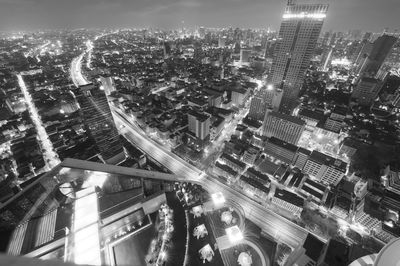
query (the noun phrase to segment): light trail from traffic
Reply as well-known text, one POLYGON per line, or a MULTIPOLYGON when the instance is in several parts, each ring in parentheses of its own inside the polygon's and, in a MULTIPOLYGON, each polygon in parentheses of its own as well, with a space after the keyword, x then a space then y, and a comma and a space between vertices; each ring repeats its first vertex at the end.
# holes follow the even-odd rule
POLYGON ((70 75, 73 82, 76 87, 77 87, 88 84, 89 83, 84 77, 81 70, 82 60, 86 52, 84 52, 72 60, 70 71, 70 75))
POLYGON ((30 116, 36 128, 37 132, 37 136, 40 140, 43 151, 43 156, 45 160, 46 164, 47 171, 50 170, 59 164, 60 162, 58 155, 54 152, 54 148, 44 127, 40 117, 37 109, 33 101, 33 99, 28 90, 21 74, 17 74, 19 85, 23 94, 29 110, 30 116))

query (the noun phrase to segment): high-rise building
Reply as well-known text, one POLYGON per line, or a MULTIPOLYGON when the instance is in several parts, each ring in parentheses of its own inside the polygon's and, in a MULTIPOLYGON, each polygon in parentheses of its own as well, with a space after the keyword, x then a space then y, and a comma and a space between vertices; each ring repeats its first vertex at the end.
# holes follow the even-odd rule
POLYGON ((240 53, 240 62, 243 63, 249 63, 249 61, 251 53, 251 49, 245 48, 241 48, 240 53))
POLYGON ((361 67, 358 74, 363 74, 372 77, 374 77, 378 72, 386 58, 389 54, 394 44, 396 43, 397 39, 396 37, 388 35, 382 35, 375 40, 372 46, 371 51, 361 67))
POLYGON ((225 46, 225 41, 226 41, 225 37, 221 36, 219 36, 218 43, 218 47, 220 48, 224 48, 225 46))
POLYGON ((267 137, 275 137, 292 144, 296 145, 300 138, 305 128, 305 122, 299 118, 273 111, 267 111, 263 124, 263 135, 267 137))
POLYGON ((205 140, 210 134, 210 117, 206 114, 193 111, 188 112, 188 117, 189 131, 193 133, 197 138, 201 140, 205 140))
POLYGON ((360 70, 364 62, 370 53, 372 49, 372 43, 367 40, 362 40, 357 48, 357 50, 354 54, 354 56, 352 60, 354 65, 356 68, 356 72, 360 70))
POLYGON ((171 52, 171 46, 169 42, 164 42, 163 45, 163 51, 164 59, 168 58, 170 56, 171 52))
POLYGON ((251 100, 250 108, 248 116, 253 119, 259 120, 263 120, 267 109, 271 109, 274 111, 278 111, 282 98, 283 94, 283 90, 273 88, 273 86, 267 86, 266 88, 262 88, 251 100))
POLYGON ((288 0, 283 17, 280 29, 278 43, 275 52, 271 73, 269 76, 269 81, 279 88, 283 89, 284 93, 280 109, 281 112, 289 113, 294 107, 300 90, 302 85, 306 70, 309 66, 311 58, 317 42, 329 5, 320 1, 305 1, 288 0))
POLYGON ((110 164, 116 164, 122 161, 125 157, 122 144, 121 143, 118 132, 115 126, 107 98, 104 92, 92 84, 88 84, 78 88, 75 94, 77 101, 79 105, 86 129, 88 132, 90 137, 95 141, 99 154, 104 161, 110 164))
POLYGON ((378 95, 378 94, 382 87, 382 83, 380 80, 373 78, 367 77, 363 77, 358 83, 356 87, 354 89, 352 93, 351 98, 356 100, 358 104, 363 105, 371 105, 378 95))

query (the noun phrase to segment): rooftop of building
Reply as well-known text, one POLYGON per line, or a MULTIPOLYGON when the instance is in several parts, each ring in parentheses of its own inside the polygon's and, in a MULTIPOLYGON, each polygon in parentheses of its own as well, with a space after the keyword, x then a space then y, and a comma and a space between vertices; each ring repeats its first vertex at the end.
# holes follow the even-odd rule
POLYGON ((311 153, 311 154, 309 159, 323 165, 327 165, 328 166, 336 169, 343 172, 346 172, 347 165, 348 164, 338 159, 336 159, 330 156, 315 150, 311 153))
POLYGON ((342 242, 332 239, 329 242, 326 253, 324 261, 330 265, 331 266, 335 266, 348 265, 349 261, 349 246, 342 242))
POLYGON ((311 110, 309 109, 301 109, 298 114, 299 116, 303 116, 310 119, 318 121, 320 121, 324 120, 324 116, 323 112, 311 110))
POLYGON ((255 179, 250 177, 247 177, 243 175, 239 178, 242 180, 255 188, 260 190, 266 193, 270 192, 269 191, 269 188, 268 188, 262 184, 262 183, 255 179))
POLYGON ((198 121, 203 122, 210 118, 209 116, 204 113, 202 113, 192 110, 191 110, 187 113, 190 115, 195 117, 198 121))
POLYGON ((303 245, 303 247, 305 250, 305 254, 311 259, 316 262, 318 262, 318 260, 324 248, 324 243, 319 239, 313 235, 312 234, 308 234, 306 239, 303 245))
POLYGON ((289 191, 284 189, 280 189, 276 188, 274 196, 275 197, 282 200, 297 206, 299 207, 303 207, 304 203, 304 199, 289 191))
POLYGON ((360 79, 360 83, 358 84, 365 83, 373 83, 375 84, 379 82, 379 80, 375 78, 369 77, 363 77, 360 79))
POLYGON ((286 149, 293 152, 296 152, 298 148, 296 145, 292 144, 275 137, 271 137, 268 141, 268 143, 271 143, 278 146, 286 149))
POLYGON ((268 114, 268 115, 283 120, 288 121, 295 124, 302 126, 305 124, 305 121, 297 117, 291 116, 292 115, 287 115, 279 112, 273 111, 268 114))

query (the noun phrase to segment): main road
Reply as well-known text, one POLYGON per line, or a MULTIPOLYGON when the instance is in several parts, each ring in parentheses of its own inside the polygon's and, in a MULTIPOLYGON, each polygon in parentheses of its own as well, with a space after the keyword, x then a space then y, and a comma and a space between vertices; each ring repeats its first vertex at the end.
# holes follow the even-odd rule
POLYGON ((245 213, 246 217, 257 225, 266 233, 278 241, 281 241, 294 247, 302 243, 308 234, 307 230, 273 212, 265 206, 255 201, 251 198, 236 190, 222 182, 218 179, 206 174, 181 158, 163 147, 148 137, 142 129, 128 116, 116 107, 112 106, 111 108, 116 125, 120 131, 126 138, 139 147, 150 156, 166 167, 178 176, 185 177, 189 182, 191 181, 202 184, 205 189, 211 192, 222 192, 226 198, 232 200, 241 205, 245 213))

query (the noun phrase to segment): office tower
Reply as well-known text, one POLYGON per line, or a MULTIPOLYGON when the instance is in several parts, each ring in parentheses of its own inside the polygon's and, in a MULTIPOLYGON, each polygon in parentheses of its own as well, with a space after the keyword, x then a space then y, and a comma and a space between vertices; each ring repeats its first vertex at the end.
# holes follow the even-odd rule
POLYGON ((205 140, 210 134, 210 118, 208 115, 194 111, 190 111, 188 114, 188 117, 189 131, 194 134, 197 138, 201 140, 205 140))
POLYGON ((88 84, 78 88, 75 94, 77 101, 79 105, 86 129, 91 137, 94 141, 101 157, 106 163, 112 164, 116 164, 122 161, 125 157, 122 145, 116 128, 114 122, 108 102, 107 98, 104 92, 92 84, 88 84))
POLYGON ((267 137, 275 137, 282 140, 292 144, 296 145, 300 138, 305 128, 305 122, 301 119, 288 115, 273 111, 267 111, 263 124, 263 135, 267 137))
POLYGON ((356 100, 358 104, 363 105, 367 105, 367 106, 371 105, 378 95, 379 92, 382 87, 383 83, 379 80, 374 78, 367 77, 363 77, 358 83, 356 87, 354 88, 352 93, 351 98, 356 100))
POLYGON ((271 109, 277 112, 283 96, 283 91, 279 89, 274 88, 270 85, 265 88, 263 88, 253 97, 251 101, 250 108, 248 116, 253 119, 259 120, 263 120, 265 116, 267 109, 271 109))
POLYGON ((251 53, 251 49, 245 48, 241 48, 240 51, 240 62, 243 63, 249 63, 249 61, 251 53))
POLYGON ((370 42, 366 40, 363 40, 360 45, 359 52, 358 50, 357 56, 354 61, 355 71, 358 74, 365 63, 368 57, 372 50, 373 44, 370 42))
MULTIPOLYGON (((391 51, 387 57, 384 63, 383 67, 386 68, 400 68, 400 41, 397 41, 395 45, 392 47, 391 51)), ((382 67, 381 68, 382 70, 382 67)))
POLYGON ((235 54, 239 54, 241 50, 241 47, 239 42, 236 42, 234 48, 234 52, 235 54))
POLYGON ((286 7, 280 29, 278 43, 275 52, 272 69, 268 79, 273 84, 279 88, 283 89, 284 93, 280 109, 281 112, 290 113, 295 106, 303 81, 306 71, 310 64, 310 61, 316 45, 328 8, 328 4, 310 2, 304 3, 304 1, 289 0, 286 7))
POLYGON ((332 32, 325 32, 325 33, 322 39, 321 45, 324 46, 328 45, 329 40, 331 33, 332 32))
POLYGON ((362 75, 366 75, 370 77, 374 77, 378 72, 386 58, 390 52, 394 44, 396 43, 397 39, 396 37, 388 35, 383 35, 376 39, 373 43, 371 51, 361 67, 358 74, 362 75))
POLYGON ((331 36, 331 38, 329 42, 329 46, 331 46, 331 47, 335 46, 337 37, 337 33, 335 31, 331 36))
POLYGON ((171 47, 170 43, 166 42, 164 42, 163 45, 163 51, 164 59, 169 58, 169 57, 171 53, 171 47))
POLYGON ((218 43, 218 47, 220 48, 224 48, 225 46, 225 37, 223 37, 219 36, 218 43))

